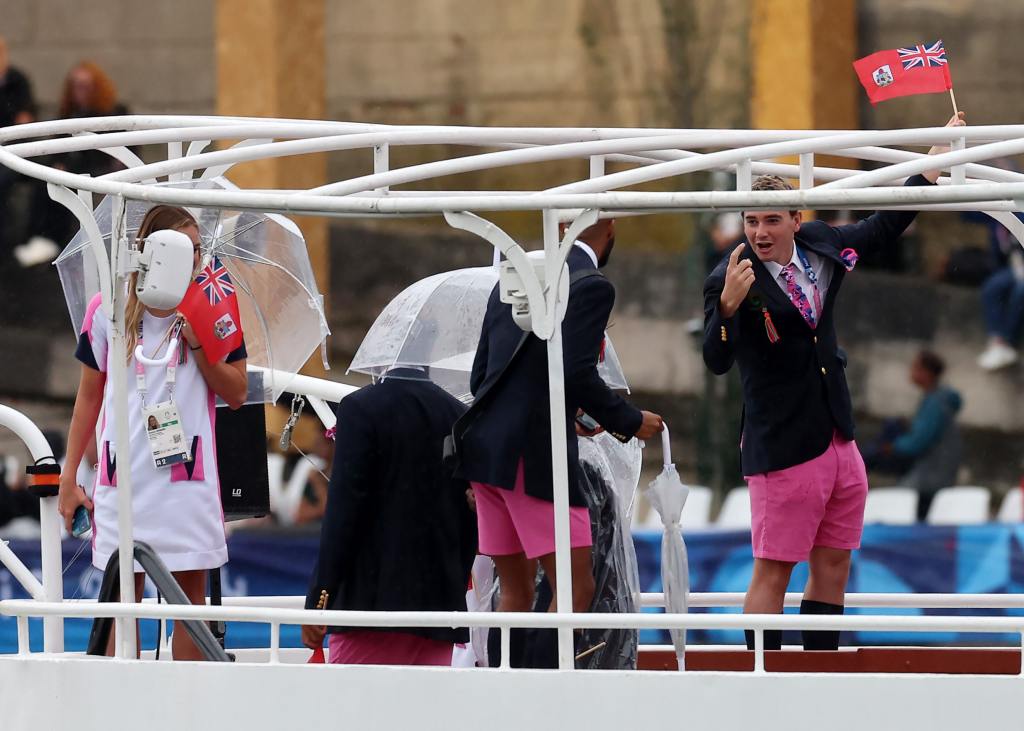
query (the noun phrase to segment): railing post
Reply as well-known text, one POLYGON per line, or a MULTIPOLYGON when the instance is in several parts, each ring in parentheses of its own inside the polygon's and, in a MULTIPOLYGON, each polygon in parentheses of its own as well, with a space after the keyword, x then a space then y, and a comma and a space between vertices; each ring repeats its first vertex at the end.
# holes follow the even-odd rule
POLYGON ((736 168, 736 190, 741 192, 744 191, 750 191, 752 186, 752 167, 750 159, 746 159, 737 163, 736 168))
MULTIPOLYGON (((955 185, 961 185, 966 184, 966 164, 959 164, 951 167, 951 183, 955 185)), ((951 150, 957 151, 966 149, 966 137, 960 137, 951 141, 951 150)))
POLYGON ((500 668, 505 669, 510 668, 510 634, 511 628, 507 625, 503 625, 499 627, 500 633, 500 651, 501 653, 500 668))
POLYGON ((799 157, 799 167, 800 177, 799 186, 801 190, 806 190, 814 187, 814 153, 802 153, 799 157))
MULTIPOLYGON (((543 229, 546 264, 546 283, 553 296, 548 299, 553 326, 547 342, 547 356, 549 391, 549 416, 551 423, 552 471, 556 580, 555 592, 556 614, 562 615, 574 612, 573 599, 570 548, 567 443, 564 429, 560 426, 565 420, 565 392, 562 335, 560 312, 564 312, 565 305, 558 302, 559 283, 562 267, 555 268, 560 249, 557 213, 554 209, 543 210, 543 229)), ((573 629, 560 626, 557 631, 558 641, 558 667, 562 670, 574 668, 573 629)))
MULTIPOLYGON (((58 497, 40 498, 41 559, 42 563, 44 601, 59 602, 63 600, 62 548, 60 534, 62 521, 58 513, 58 497)), ((48 653, 60 653, 64 651, 64 634, 63 619, 59 617, 43 617, 44 633, 44 651, 48 653)))
POLYGON ((280 622, 270 622, 270 653, 269 660, 270 664, 278 664, 280 660, 280 622))
MULTIPOLYGON (((374 175, 389 172, 389 143, 383 143, 373 146, 373 159, 374 175)), ((384 186, 374 189, 379 193, 385 193, 389 191, 389 186, 384 186)))
POLYGON ((764 641, 764 628, 754 628, 754 674, 765 674, 764 641))
POLYGON ((18 654, 26 655, 31 654, 28 617, 27 615, 19 615, 17 618, 18 654))

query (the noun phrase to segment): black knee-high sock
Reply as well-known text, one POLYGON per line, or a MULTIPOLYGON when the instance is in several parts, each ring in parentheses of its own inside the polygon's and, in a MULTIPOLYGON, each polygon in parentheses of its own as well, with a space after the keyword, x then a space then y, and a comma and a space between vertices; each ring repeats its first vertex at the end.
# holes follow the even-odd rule
MULTIPOLYGON (((829 650, 838 650, 840 631, 812 631, 804 630, 802 633, 804 650, 808 651, 829 650)), ((843 615, 845 606, 811 600, 802 600, 799 613, 811 615, 843 615)))
MULTIPOLYGON (((764 650, 781 650, 782 630, 764 630, 764 650)), ((748 650, 754 650, 754 630, 745 630, 746 645, 748 650)))

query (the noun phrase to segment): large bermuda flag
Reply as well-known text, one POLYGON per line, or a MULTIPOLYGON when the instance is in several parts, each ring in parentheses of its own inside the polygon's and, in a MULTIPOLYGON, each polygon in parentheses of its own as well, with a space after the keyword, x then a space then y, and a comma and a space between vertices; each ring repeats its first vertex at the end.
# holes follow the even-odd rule
POLYGON ((242 345, 243 336, 236 292, 227 270, 215 256, 208 265, 202 270, 189 287, 178 309, 191 325, 199 340, 207 359, 212 362, 223 360, 229 353, 242 345))
POLYGON ((920 45, 877 52, 854 62, 853 66, 872 103, 908 95, 944 92, 952 88, 951 78, 943 44, 940 40, 928 45, 920 45))

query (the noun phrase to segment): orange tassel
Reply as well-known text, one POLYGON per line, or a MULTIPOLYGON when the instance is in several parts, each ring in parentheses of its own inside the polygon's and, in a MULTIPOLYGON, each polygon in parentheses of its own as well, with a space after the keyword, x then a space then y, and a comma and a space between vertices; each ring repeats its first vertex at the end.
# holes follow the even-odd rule
POLYGON ((772 320, 769 312, 766 307, 762 307, 762 311, 764 318, 766 333, 770 343, 774 344, 779 341, 780 337, 772 320))

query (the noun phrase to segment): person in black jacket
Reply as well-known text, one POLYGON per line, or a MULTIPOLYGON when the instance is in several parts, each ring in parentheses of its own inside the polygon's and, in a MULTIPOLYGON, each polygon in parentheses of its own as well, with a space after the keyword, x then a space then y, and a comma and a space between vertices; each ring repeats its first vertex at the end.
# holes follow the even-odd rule
MULTIPOLYGON (((467 500, 468 483, 452 477, 442 464, 442 442, 465 407, 416 369, 402 368, 389 371, 382 380, 344 398, 338 406, 335 451, 318 557, 305 607, 373 611, 466 611, 465 595, 476 550, 476 524, 467 500)), ((330 662, 352 664, 397 664, 450 665, 454 643, 469 641, 466 628, 338 628, 330 629, 330 662)), ((312 649, 321 648, 326 627, 303 626, 302 641, 312 649)))
MULTIPOLYGON (((530 611, 534 597, 535 558, 540 560, 550 585, 556 581, 554 554, 554 527, 551 430, 546 342, 532 334, 526 335, 513 320, 510 306, 501 303, 497 286, 490 296, 471 376, 471 390, 477 400, 459 427, 459 474, 471 481, 476 501, 481 553, 493 557, 502 590, 498 611, 530 611)), ((637 409, 608 388, 596 369, 603 352, 604 333, 615 298, 614 286, 598 271, 609 259, 614 243, 614 221, 602 220, 582 232, 567 259, 570 283, 566 314, 562 324, 565 395, 564 436, 567 442, 570 515, 571 562, 574 612, 588 610, 594 589, 590 554, 591 538, 589 514, 580 489, 576 417, 581 410, 618 439, 650 438, 662 430, 661 416, 637 409)))
MULTIPOLYGON (((744 414, 740 445, 742 465, 750 490, 754 568, 743 611, 750 613, 780 613, 794 563, 809 560, 810 574, 800 612, 814 614, 842 614, 851 550, 859 547, 868 482, 863 462, 855 444, 850 398, 844 371, 846 357, 838 346, 833 317, 836 299, 846 272, 853 269, 859 252, 883 246, 895 240, 914 219, 914 211, 882 211, 854 224, 833 227, 819 221, 803 222, 799 211, 748 211, 743 214, 745 240, 711 273, 704 285, 705 321, 703 352, 706 365, 719 376, 738 363, 743 386, 744 414)), ((804 649, 837 649, 838 632, 804 632, 804 649)), ((762 176, 753 183, 753 190, 787 190, 791 187, 778 176, 762 176)), ((935 183, 939 170, 907 179, 907 186, 935 183)), ((777 649, 782 639, 779 632, 766 633, 765 647, 777 649)), ((964 125, 962 113, 952 118, 947 126, 964 125)), ((949 149, 934 147, 933 154, 949 149)))

